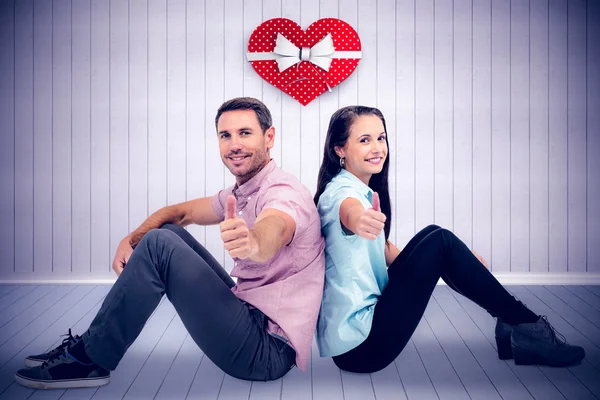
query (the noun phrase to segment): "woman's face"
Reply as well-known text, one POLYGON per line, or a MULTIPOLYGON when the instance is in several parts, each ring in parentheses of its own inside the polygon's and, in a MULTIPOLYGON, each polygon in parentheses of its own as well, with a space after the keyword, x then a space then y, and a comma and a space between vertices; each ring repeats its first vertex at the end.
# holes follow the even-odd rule
POLYGON ((386 138, 383 123, 379 117, 375 115, 364 115, 358 117, 350 128, 350 134, 348 140, 343 148, 338 147, 334 148, 339 157, 345 157, 345 161, 344 168, 356 176, 368 185, 371 176, 381 172, 388 152, 386 138))

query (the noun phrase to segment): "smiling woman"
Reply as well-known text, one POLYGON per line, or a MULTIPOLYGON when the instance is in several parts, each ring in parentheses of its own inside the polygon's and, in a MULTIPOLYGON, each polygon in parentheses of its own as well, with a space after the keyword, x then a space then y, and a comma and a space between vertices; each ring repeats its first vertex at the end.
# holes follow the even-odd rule
POLYGON ((325 152, 319 175, 318 190, 314 199, 320 215, 322 232, 325 237, 326 270, 324 291, 317 328, 317 340, 322 357, 331 356, 338 367, 351 372, 377 372, 393 362, 408 342, 422 317, 438 280, 443 279, 450 288, 470 299, 498 319, 495 333, 499 359, 515 358, 515 364, 538 364, 554 366, 568 366, 583 360, 585 353, 582 347, 569 345, 557 339, 556 333, 545 317, 538 316, 510 294, 487 269, 482 259, 474 254, 453 232, 435 225, 429 225, 416 234, 401 251, 389 240, 391 211, 388 183, 389 158, 385 119, 378 109, 360 106, 349 106, 336 111, 331 118, 325 143, 325 152))

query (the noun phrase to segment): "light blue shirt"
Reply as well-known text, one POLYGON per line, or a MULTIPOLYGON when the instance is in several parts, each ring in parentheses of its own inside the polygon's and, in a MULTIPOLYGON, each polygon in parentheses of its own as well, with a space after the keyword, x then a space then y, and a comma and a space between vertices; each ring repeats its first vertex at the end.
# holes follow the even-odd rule
POLYGON ((372 190, 353 174, 344 169, 329 182, 320 198, 317 206, 321 221, 321 227, 326 243, 325 249, 326 265, 324 292, 317 327, 317 343, 322 357, 334 356, 342 354, 356 347, 369 336, 375 304, 388 282, 388 278, 384 254, 385 238, 383 230, 374 241, 362 238, 357 235, 346 235, 342 229, 339 213, 340 204, 348 197, 357 198, 365 209, 371 208, 372 190))

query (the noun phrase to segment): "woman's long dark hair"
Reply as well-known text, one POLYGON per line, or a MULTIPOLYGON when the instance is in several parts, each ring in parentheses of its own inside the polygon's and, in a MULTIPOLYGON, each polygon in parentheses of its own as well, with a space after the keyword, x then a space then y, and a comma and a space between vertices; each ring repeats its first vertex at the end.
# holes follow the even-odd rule
POLYGON ((314 199, 316 205, 327 184, 341 171, 340 158, 335 151, 335 146, 344 147, 348 139, 351 127, 357 118, 364 115, 374 115, 380 118, 383 124, 386 135, 386 144, 388 147, 388 156, 386 158, 381 172, 372 176, 368 185, 371 189, 379 194, 380 202, 381 212, 386 215, 386 221, 384 227, 385 239, 388 241, 391 227, 391 208, 388 184, 389 158, 389 148, 386 124, 383 115, 379 109, 365 106, 347 106, 336 111, 331 117, 325 142, 324 149, 323 159, 318 176, 317 190, 314 199))

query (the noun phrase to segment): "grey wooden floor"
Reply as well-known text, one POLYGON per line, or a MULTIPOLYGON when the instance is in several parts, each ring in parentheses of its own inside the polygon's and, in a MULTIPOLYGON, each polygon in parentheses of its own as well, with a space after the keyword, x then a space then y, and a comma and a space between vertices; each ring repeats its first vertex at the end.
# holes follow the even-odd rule
POLYGON ((57 345, 70 326, 74 333, 82 333, 93 319, 110 287, 106 286, 0 286, 0 399, 153 399, 306 399, 343 400, 394 399, 595 399, 600 398, 600 286, 509 286, 510 290, 537 313, 547 315, 551 323, 573 343, 586 348, 587 358, 577 366, 562 369, 533 366, 519 366, 497 359, 493 331, 495 322, 490 316, 472 303, 443 286, 437 287, 423 319, 409 344, 393 364, 378 373, 368 374, 353 374, 340 371, 329 358, 320 358, 313 343, 312 358, 306 373, 294 369, 282 379, 271 382, 250 382, 238 380, 224 374, 195 346, 171 304, 165 300, 158 307, 140 335, 111 376, 111 384, 97 389, 35 391, 20 386, 14 382, 13 373, 22 367, 24 356, 42 352, 57 345))

